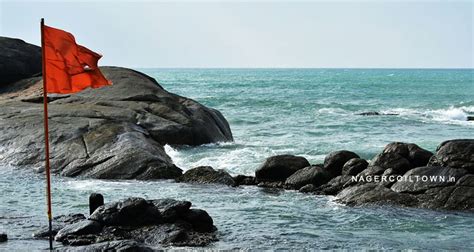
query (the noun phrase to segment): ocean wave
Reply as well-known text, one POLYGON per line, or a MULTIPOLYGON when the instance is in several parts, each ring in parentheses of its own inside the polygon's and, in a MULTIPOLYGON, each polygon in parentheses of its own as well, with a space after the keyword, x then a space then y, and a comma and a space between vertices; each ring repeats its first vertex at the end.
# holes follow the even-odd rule
POLYGON ((446 109, 424 109, 401 108, 397 108, 381 111, 382 113, 391 114, 396 114, 399 116, 408 118, 419 119, 425 122, 433 121, 450 124, 469 125, 474 125, 474 122, 468 120, 468 116, 474 112, 474 106, 465 106, 457 107, 451 106, 446 109))

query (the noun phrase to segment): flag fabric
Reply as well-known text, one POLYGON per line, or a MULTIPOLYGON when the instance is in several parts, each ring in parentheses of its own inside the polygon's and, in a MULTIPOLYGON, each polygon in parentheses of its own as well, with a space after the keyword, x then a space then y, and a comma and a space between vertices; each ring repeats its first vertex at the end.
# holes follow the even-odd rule
POLYGON ((97 88, 113 84, 100 72, 98 66, 98 61, 102 56, 97 53, 92 51, 87 48, 77 44, 73 35, 65 31, 44 25, 43 27, 44 45, 44 62, 46 71, 45 76, 47 93, 57 93, 62 94, 75 93, 88 88, 97 88))

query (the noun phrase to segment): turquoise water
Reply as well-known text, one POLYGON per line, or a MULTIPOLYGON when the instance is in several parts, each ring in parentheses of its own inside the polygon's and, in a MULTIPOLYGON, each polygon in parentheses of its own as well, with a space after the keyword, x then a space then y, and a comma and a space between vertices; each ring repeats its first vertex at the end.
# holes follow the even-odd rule
MULTIPOLYGON (((467 114, 474 114, 474 70, 447 70, 285 69, 139 69, 156 78, 169 91, 192 98, 206 105, 219 109, 229 121, 236 142, 190 147, 165 146, 167 151, 177 165, 185 169, 203 164, 225 169, 234 174, 252 174, 257 166, 268 156, 283 153, 303 155, 313 163, 320 163, 328 152, 341 149, 349 149, 368 159, 380 151, 390 141, 414 142, 432 151, 442 141, 454 138, 473 138, 474 122, 466 122, 467 114), (394 116, 359 116, 355 114, 369 111, 399 114, 394 116)), ((468 249, 474 247, 472 236, 474 217, 472 213, 449 212, 389 207, 348 207, 334 203, 333 197, 305 195, 292 191, 267 190, 254 187, 231 188, 222 186, 177 184, 169 181, 152 182, 85 180, 53 177, 53 213, 88 212, 87 199, 90 192, 102 192, 108 201, 134 196, 153 198, 169 197, 190 200, 196 207, 207 209, 219 230, 220 241, 212 246, 216 249, 342 249, 468 249)), ((3 166, 0 170, 0 231, 6 231, 12 240, 0 245, 0 250, 34 250, 47 248, 47 242, 31 239, 31 233, 46 222, 43 175, 3 166)))
POLYGON ((219 109, 228 119, 234 135, 235 143, 229 145, 209 146, 181 149, 175 152, 168 148, 178 166, 189 168, 201 165, 210 165, 236 173, 251 174, 264 158, 274 154, 289 153, 304 156, 313 163, 321 163, 326 154, 335 150, 346 149, 351 150, 366 158, 370 159, 388 143, 393 141, 414 142, 425 148, 434 151, 437 145, 447 139, 473 137, 474 121, 467 122, 467 114, 474 115, 474 70, 400 70, 380 69, 376 70, 358 69, 217 69, 210 70, 140 69, 158 80, 169 91, 192 98, 206 105, 219 109), (396 116, 361 116, 355 114, 370 111, 400 114, 396 116))

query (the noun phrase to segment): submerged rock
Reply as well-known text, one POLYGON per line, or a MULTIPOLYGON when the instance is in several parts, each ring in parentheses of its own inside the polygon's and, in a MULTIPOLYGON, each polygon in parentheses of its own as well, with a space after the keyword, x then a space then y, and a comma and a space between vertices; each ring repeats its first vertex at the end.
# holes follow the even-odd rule
POLYGON ((299 156, 289 155, 278 155, 267 158, 263 164, 257 169, 255 173, 255 177, 258 182, 276 182, 278 181, 283 182, 290 176, 297 171, 301 169, 310 165, 307 159, 303 157, 299 156))
POLYGON ((7 234, 3 233, 0 233, 0 243, 8 241, 8 237, 7 234))
POLYGON ((255 177, 251 176, 242 175, 238 175, 234 177, 233 178, 235 182, 235 185, 233 186, 248 185, 257 185, 257 183, 255 177))
POLYGON ((143 249, 159 249, 169 246, 205 246, 217 240, 216 231, 212 218, 202 209, 191 209, 191 203, 186 201, 178 201, 171 199, 147 200, 140 198, 130 198, 122 201, 113 202, 100 207, 86 220, 81 220, 65 226, 56 234, 55 240, 65 244, 86 250, 105 249, 143 249))
MULTIPOLYGON (((51 165, 54 173, 70 177, 83 177, 107 179, 173 179, 181 176, 182 172, 164 151, 163 144, 176 144, 197 145, 214 142, 233 140, 229 125, 220 112, 202 105, 190 99, 167 92, 151 77, 130 69, 115 67, 100 67, 105 76, 112 81, 114 85, 93 90, 89 89, 75 94, 51 97, 49 108, 50 123, 51 165)), ((19 167, 26 166, 35 168, 41 172, 43 168, 43 129, 42 78, 33 78, 19 81, 0 90, 0 142, 10 148, 0 148, 0 162, 19 167)))
POLYGON ((178 182, 198 183, 205 184, 223 184, 232 186, 236 183, 233 178, 230 174, 223 170, 215 170, 209 166, 202 166, 193 168, 185 172, 182 176, 177 179, 178 182))

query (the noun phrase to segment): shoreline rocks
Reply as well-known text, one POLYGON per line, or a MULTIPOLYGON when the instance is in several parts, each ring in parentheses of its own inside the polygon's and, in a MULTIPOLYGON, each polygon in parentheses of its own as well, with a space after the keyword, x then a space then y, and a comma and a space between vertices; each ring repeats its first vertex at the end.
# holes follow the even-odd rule
MULTIPOLYGON (((62 176, 107 179, 174 179, 182 175, 182 170, 174 164, 163 148, 164 144, 177 145, 197 145, 227 141, 233 141, 231 130, 227 121, 219 111, 204 106, 194 100, 171 93, 162 88, 156 80, 135 70, 117 67, 101 67, 102 72, 114 85, 92 90, 88 89, 78 93, 67 95, 49 95, 49 117, 52 172, 62 176)), ((0 37, 0 65, 0 69, 12 69, 0 72, 16 74, 12 81, 7 81, 10 77, 1 75, 0 98, 0 142, 9 148, 0 148, 0 162, 18 167, 30 167, 39 172, 43 172, 44 139, 43 126, 42 81, 40 76, 32 77, 33 72, 41 72, 41 56, 29 51, 40 52, 40 48, 18 40, 0 37), (10 55, 9 51, 16 52, 10 55)))
POLYGON ((256 170, 256 177, 239 175, 234 178, 239 178, 237 185, 256 185, 263 187, 298 190, 303 193, 310 193, 322 195, 335 195, 338 202, 349 205, 380 204, 390 204, 402 206, 437 209, 474 211, 474 139, 460 139, 443 142, 439 145, 435 154, 411 143, 394 142, 389 144, 369 162, 361 158, 355 153, 346 150, 333 152, 326 156, 324 165, 310 165, 305 158, 289 155, 280 155, 267 158, 263 164, 256 170))
MULTIPOLYGON (((142 198, 128 198, 122 201, 112 202, 99 207, 87 218, 80 214, 56 217, 53 224, 61 226, 55 235, 55 240, 67 246, 76 246, 87 249, 124 247, 158 249, 170 246, 206 246, 217 240, 216 228, 211 218, 205 210, 191 208, 191 202, 168 199, 146 200, 142 198)), ((45 239, 49 236, 47 232, 41 236, 36 237, 45 239)))

